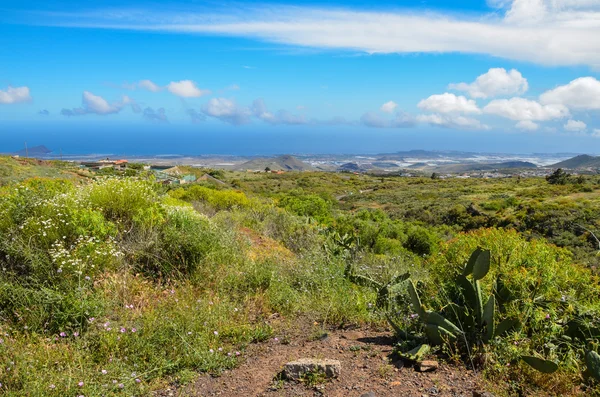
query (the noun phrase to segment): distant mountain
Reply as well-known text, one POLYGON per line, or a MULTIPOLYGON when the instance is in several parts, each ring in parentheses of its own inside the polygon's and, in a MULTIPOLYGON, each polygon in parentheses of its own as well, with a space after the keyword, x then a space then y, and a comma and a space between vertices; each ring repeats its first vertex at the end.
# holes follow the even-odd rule
POLYGON ((337 169, 340 171, 354 172, 358 172, 362 171, 362 168, 356 163, 350 162, 352 163, 346 163, 342 165, 337 169))
POLYGON ((389 162, 376 161, 371 164, 375 167, 382 168, 396 168, 400 167, 395 163, 391 162, 389 162))
POLYGON ((243 170, 263 170, 268 167, 270 170, 297 171, 313 170, 312 166, 299 160, 293 156, 289 155, 283 155, 275 158, 259 158, 248 161, 237 166, 236 169, 243 170))
POLYGON ((15 155, 24 156, 35 157, 44 156, 52 152, 53 151, 49 149, 43 145, 38 145, 40 146, 35 146, 27 149, 27 151, 25 148, 19 151, 12 153, 15 155))
POLYGON ((524 161, 507 161, 509 162, 493 163, 480 163, 458 164, 437 167, 436 169, 440 171, 451 172, 459 172, 482 171, 487 171, 507 169, 537 168, 537 165, 533 163, 524 161))
POLYGON ((593 167, 600 167, 600 156, 596 157, 588 155, 580 155, 570 159, 554 164, 550 167, 557 168, 564 168, 571 169, 593 167))

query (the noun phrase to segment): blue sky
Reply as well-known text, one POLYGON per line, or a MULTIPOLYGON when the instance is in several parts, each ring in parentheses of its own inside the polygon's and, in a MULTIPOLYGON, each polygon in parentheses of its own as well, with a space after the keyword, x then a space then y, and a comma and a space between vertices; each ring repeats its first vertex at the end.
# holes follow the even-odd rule
MULTIPOLYGON (((520 152, 561 151, 600 153, 600 32, 600 2, 593 0, 382 1, 306 2, 240 2, 184 1, 179 2, 26 0, 19 2, 0 1, 0 145, 13 146, 24 140, 77 151, 109 150, 97 136, 115 131, 129 143, 151 138, 156 146, 148 145, 147 152, 184 151, 189 145, 169 145, 175 139, 190 141, 211 139, 212 152, 226 152, 230 141, 260 142, 252 152, 289 151, 333 152, 390 151, 422 148, 520 152), (75 135, 83 142, 80 146, 65 143, 75 135)), ((129 150, 125 146, 114 148, 115 153, 129 150)))

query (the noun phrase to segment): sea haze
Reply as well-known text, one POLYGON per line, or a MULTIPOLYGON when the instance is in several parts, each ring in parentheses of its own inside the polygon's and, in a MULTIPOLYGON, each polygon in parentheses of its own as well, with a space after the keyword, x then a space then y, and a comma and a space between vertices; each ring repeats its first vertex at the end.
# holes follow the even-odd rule
MULTIPOLYGON (((581 147, 569 144, 568 140, 559 144, 542 139, 537 135, 513 136, 507 141, 505 132, 465 132, 441 130, 405 129, 400 130, 374 129, 367 131, 357 126, 299 126, 295 128, 272 126, 241 126, 234 129, 212 124, 188 125, 175 124, 159 125, 114 124, 102 123, 95 125, 79 123, 44 123, 24 124, 5 122, 0 124, 0 152, 9 153, 22 149, 26 142, 28 146, 45 145, 56 155, 60 152, 64 154, 161 155, 169 154, 180 155, 202 155, 209 154, 249 156, 287 153, 306 154, 366 154, 389 153, 414 149, 435 150, 450 150, 495 153, 554 153, 561 152, 581 153, 581 147)), ((597 152, 597 148, 590 148, 590 154, 597 152)))

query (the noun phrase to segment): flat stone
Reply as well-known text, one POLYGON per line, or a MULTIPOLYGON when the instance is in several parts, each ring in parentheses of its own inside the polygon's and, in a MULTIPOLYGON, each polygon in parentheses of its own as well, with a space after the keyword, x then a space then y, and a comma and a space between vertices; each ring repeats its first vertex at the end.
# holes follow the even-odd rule
POLYGON ((295 361, 286 363, 284 367, 284 373, 287 379, 300 380, 303 375, 310 372, 323 372, 327 378, 336 378, 340 375, 341 369, 341 364, 339 360, 325 359, 317 359, 303 358, 295 361))
POLYGON ((370 391, 370 392, 362 394, 361 397, 376 397, 376 394, 374 392, 370 391))
POLYGON ((492 393, 486 392, 473 391, 473 397, 495 397, 492 393))
POLYGON ((424 360, 426 361, 419 362, 417 365, 417 370, 420 372, 429 372, 437 370, 439 366, 439 362, 432 360, 424 360))

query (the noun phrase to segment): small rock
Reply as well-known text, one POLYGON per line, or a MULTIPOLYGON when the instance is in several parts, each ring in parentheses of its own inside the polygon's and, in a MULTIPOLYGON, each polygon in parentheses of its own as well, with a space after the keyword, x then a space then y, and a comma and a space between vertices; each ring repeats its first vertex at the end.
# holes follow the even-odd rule
POLYGON ((285 376, 289 379, 298 380, 306 373, 318 371, 323 372, 327 378, 336 378, 340 375, 341 369, 341 364, 339 360, 325 359, 316 359, 304 358, 295 361, 286 363, 284 369, 285 376))
POLYGON ((428 372, 437 370, 439 366, 439 362, 432 360, 426 360, 417 364, 417 370, 420 372, 428 372))
POLYGON ((376 397, 376 394, 374 392, 370 391, 370 392, 362 394, 361 397, 376 397))
POLYGON ((473 391, 473 397, 494 397, 494 395, 492 393, 486 392, 473 391))

